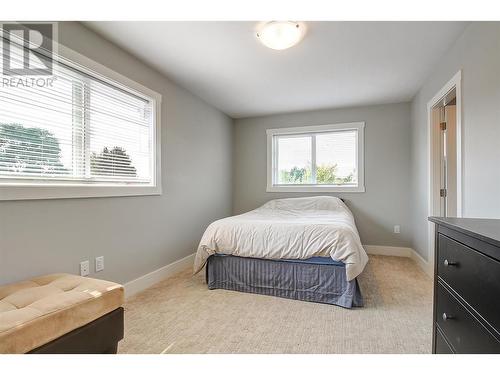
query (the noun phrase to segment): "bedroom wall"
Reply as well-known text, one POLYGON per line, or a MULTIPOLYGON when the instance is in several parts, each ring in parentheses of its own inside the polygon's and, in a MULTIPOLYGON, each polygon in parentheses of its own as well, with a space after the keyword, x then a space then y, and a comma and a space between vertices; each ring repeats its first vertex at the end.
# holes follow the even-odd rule
POLYGON ((253 209, 271 199, 304 196, 325 195, 310 193, 266 193, 266 129, 273 128, 327 124, 360 121, 366 121, 365 136, 365 193, 335 193, 329 194, 344 198, 352 211, 363 243, 368 245, 397 246, 409 247, 411 243, 411 232, 409 212, 410 204, 410 103, 394 104, 303 112, 235 120, 233 160, 233 212, 237 214, 253 209), (401 234, 393 234, 393 227, 396 223, 401 225, 401 234))
POLYGON ((461 36, 441 60, 439 64, 414 98, 411 104, 411 135, 412 145, 411 149, 412 183, 412 222, 415 229, 412 241, 414 249, 427 259, 428 255, 428 228, 427 223, 428 185, 428 164, 427 143, 428 135, 426 119, 428 101, 462 68, 462 120, 463 196, 463 217, 500 218, 500 109, 499 105, 500 101, 500 22, 474 22, 469 25, 461 36))
POLYGON ((44 273, 63 272, 78 273, 79 261, 90 259, 92 272, 94 256, 105 255, 105 271, 91 275, 123 283, 129 281, 193 253, 205 228, 211 221, 231 214, 231 162, 232 120, 227 116, 133 57, 80 24, 64 22, 59 25, 60 41, 69 47, 162 94, 162 175, 163 195, 157 196, 42 200, 0 202, 0 284, 19 280, 44 273))

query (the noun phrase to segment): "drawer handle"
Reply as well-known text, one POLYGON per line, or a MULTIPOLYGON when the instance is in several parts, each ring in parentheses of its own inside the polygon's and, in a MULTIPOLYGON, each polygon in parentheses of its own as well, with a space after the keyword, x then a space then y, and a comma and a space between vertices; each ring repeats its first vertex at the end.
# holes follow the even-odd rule
POLYGON ((445 321, 449 320, 454 319, 454 317, 448 314, 444 313, 443 312, 442 317, 443 321, 445 321))
POLYGON ((448 267, 449 266, 457 266, 458 264, 458 262, 450 261, 447 259, 445 259, 444 262, 444 266, 448 267))

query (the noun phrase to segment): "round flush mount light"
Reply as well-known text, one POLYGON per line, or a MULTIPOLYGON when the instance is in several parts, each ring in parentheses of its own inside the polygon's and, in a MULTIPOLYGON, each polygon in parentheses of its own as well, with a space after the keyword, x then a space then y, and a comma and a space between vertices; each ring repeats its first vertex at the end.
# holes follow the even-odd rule
POLYGON ((283 50, 291 47, 297 44, 302 38, 305 31, 303 25, 296 22, 288 21, 273 21, 262 24, 257 32, 257 37, 266 47, 277 50, 283 50))

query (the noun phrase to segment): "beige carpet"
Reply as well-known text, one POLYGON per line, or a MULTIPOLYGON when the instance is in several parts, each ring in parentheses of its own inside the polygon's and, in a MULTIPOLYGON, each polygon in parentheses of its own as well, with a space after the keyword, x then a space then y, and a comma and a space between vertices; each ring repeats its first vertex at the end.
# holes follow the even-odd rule
POLYGON ((360 278, 361 289, 365 299, 365 307, 350 310, 334 306, 223 290, 207 290, 203 272, 193 277, 188 269, 129 299, 125 306, 125 337, 119 345, 119 353, 431 353, 432 305, 432 282, 409 258, 370 256, 370 262, 360 278))

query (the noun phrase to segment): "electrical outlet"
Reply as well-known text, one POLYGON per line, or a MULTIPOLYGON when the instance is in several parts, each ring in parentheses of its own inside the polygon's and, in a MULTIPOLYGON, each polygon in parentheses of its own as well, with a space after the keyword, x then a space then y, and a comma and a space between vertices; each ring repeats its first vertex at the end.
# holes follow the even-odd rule
POLYGON ((394 225, 394 233, 399 234, 400 232, 400 225, 394 225))
POLYGON ((90 267, 89 262, 87 259, 86 261, 80 262, 80 275, 83 276, 88 276, 90 272, 90 267))
POLYGON ((99 272, 103 270, 104 270, 104 257, 102 256, 95 258, 95 272, 99 272))

